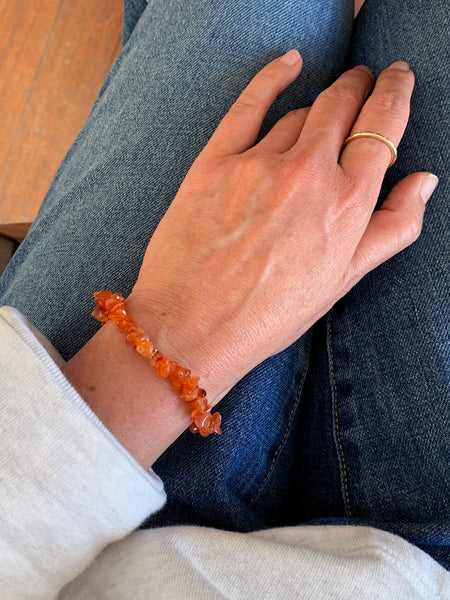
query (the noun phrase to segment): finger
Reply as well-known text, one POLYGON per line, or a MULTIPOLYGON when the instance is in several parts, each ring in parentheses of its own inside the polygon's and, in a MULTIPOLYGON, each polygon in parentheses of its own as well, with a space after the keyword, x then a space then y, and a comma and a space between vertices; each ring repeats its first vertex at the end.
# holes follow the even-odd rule
MULTIPOLYGON (((374 132, 388 138, 396 147, 399 143, 405 130, 409 116, 410 100, 414 84, 414 75, 407 64, 400 61, 394 63, 380 74, 372 94, 363 107, 350 133, 363 132, 374 132)), ((383 175, 391 162, 392 154, 390 148, 382 141, 371 138, 361 138, 350 142, 343 150, 340 160, 340 164, 347 173, 354 175, 365 173, 378 181, 383 175)))
POLYGON ((297 141, 309 112, 310 108, 302 108, 291 111, 282 117, 256 146, 261 149, 265 149, 276 152, 284 152, 289 150, 297 141))
POLYGON ((347 282, 346 289, 350 289, 366 274, 414 242, 421 233, 425 204, 437 185, 437 177, 428 173, 414 173, 401 180, 393 189, 381 206, 380 210, 374 212, 350 262, 346 277, 347 282))
POLYGON ((300 72, 302 65, 301 55, 295 50, 290 50, 289 52, 266 65, 252 80, 233 105, 221 122, 207 145, 208 151, 221 153, 219 155, 235 154, 245 151, 254 144, 259 133, 264 118, 268 110, 280 92, 293 82, 300 72))
POLYGON ((368 68, 362 65, 345 72, 328 88, 319 94, 309 113, 298 141, 292 150, 300 154, 315 148, 323 161, 329 158, 337 163, 342 148, 342 144, 353 124, 374 81, 374 77, 368 68))

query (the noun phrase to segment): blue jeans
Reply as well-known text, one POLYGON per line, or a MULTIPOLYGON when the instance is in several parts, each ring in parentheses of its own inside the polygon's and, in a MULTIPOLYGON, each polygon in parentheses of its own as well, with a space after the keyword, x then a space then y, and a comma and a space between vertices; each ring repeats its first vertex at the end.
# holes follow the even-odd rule
POLYGON ((276 101, 264 124, 264 132, 287 110, 308 104, 349 65, 366 63, 377 73, 395 59, 408 60, 417 77, 410 123, 399 149, 399 160, 388 172, 380 198, 404 175, 415 170, 430 170, 442 178, 427 208, 423 233, 417 242, 364 278, 295 344, 253 369, 221 402, 224 435, 203 439, 183 434, 154 465, 168 492, 167 506, 145 524, 150 527, 179 523, 193 523, 240 531, 303 523, 368 524, 396 533, 428 552, 450 570, 450 461, 449 202, 448 90, 449 86, 447 0, 369 0, 354 24, 351 0, 243 1, 177 0, 129 1, 125 3, 123 50, 108 76, 86 124, 61 165, 32 228, 0 281, 0 302, 18 307, 53 343, 66 359, 73 355, 98 328, 90 316, 93 290, 110 288, 130 293, 148 241, 190 166, 239 92, 260 67, 293 46, 301 50, 306 65, 298 80, 276 101))

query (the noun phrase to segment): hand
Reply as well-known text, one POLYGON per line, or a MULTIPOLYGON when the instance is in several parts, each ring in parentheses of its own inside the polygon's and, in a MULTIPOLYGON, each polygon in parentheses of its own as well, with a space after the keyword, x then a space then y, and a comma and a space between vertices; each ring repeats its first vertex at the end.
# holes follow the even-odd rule
POLYGON ((373 212, 391 155, 388 147, 373 138, 354 141, 342 150, 343 141, 351 132, 368 131, 381 133, 398 145, 407 125, 414 75, 404 63, 395 63, 380 74, 370 98, 365 99, 375 80, 366 67, 350 69, 318 97, 312 108, 295 110, 285 115, 259 143, 255 144, 261 124, 275 97, 297 77, 303 64, 297 52, 293 51, 274 61, 259 72, 237 100, 191 168, 173 202, 150 241, 138 279, 128 302, 130 313, 146 324, 151 337, 164 353, 198 374, 211 402, 215 403, 245 374, 263 360, 293 343, 365 274, 413 242, 420 234, 425 207, 419 193, 428 173, 415 173, 398 182, 378 212, 373 212))

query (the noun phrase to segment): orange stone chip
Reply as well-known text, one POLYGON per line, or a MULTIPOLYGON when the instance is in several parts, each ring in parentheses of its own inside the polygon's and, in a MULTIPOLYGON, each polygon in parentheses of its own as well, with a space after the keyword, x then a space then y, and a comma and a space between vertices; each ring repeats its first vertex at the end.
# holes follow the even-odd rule
POLYGON ((206 391, 198 386, 199 377, 191 375, 191 371, 166 357, 154 347, 143 327, 137 325, 136 321, 126 313, 125 300, 122 294, 108 290, 93 293, 96 305, 92 312, 92 316, 97 320, 103 323, 109 320, 115 322, 119 331, 126 335, 126 342, 135 348, 138 353, 150 360, 150 364, 160 376, 168 378, 174 388, 179 392, 178 397, 184 401, 191 402, 193 408, 191 415, 193 421, 188 429, 193 433, 199 433, 203 438, 213 433, 221 434, 221 416, 218 412, 211 414, 211 407, 208 403, 206 396, 206 391))

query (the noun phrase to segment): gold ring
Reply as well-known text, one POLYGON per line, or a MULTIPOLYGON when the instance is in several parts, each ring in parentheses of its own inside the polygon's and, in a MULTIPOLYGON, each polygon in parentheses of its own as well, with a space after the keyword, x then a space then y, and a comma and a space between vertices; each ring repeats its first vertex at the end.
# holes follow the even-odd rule
POLYGON ((344 147, 349 143, 357 139, 364 138, 373 138, 378 140, 382 142, 390 148, 391 154, 391 161, 388 168, 392 166, 395 162, 397 158, 397 149, 393 142, 386 137, 380 134, 372 132, 359 132, 351 135, 344 140, 343 147, 344 147))

